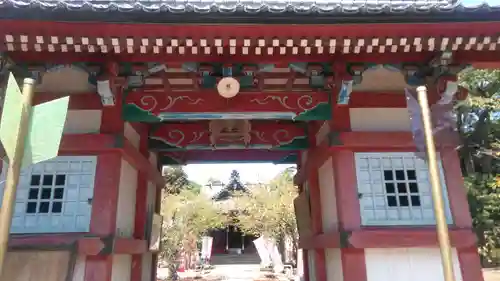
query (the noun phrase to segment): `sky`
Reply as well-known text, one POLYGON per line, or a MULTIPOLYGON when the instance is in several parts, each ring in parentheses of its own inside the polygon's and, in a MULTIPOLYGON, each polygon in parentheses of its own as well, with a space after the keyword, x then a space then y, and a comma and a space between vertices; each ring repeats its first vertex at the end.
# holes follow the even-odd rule
POLYGON ((189 179, 202 185, 206 184, 210 177, 220 180, 223 182, 227 183, 232 170, 238 170, 242 182, 250 182, 254 183, 261 182, 267 182, 284 169, 291 166, 290 164, 283 164, 277 165, 269 163, 238 164, 232 163, 230 164, 192 164, 184 166, 184 170, 187 174, 189 179))

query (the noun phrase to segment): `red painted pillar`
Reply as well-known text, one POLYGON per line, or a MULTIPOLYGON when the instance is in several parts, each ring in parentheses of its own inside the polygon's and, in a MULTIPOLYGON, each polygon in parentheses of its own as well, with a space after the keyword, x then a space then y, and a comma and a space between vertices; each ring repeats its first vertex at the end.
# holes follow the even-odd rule
MULTIPOLYGON (((331 154, 334 173, 334 177, 339 231, 351 231, 361 229, 361 222, 360 205, 358 196, 354 152, 346 150, 335 151, 331 154)), ((335 86, 333 96, 334 99, 332 107, 332 119, 330 122, 330 130, 333 132, 347 132, 351 131, 350 115, 350 110, 349 106, 341 105, 337 105, 337 98, 343 77, 347 75, 344 63, 339 62, 333 65, 336 74, 335 81, 335 86)), ((364 249, 342 248, 340 250, 342 263, 343 281, 367 281, 367 276, 364 249)))
MULTIPOLYGON (((452 147, 447 147, 440 151, 441 155, 441 160, 443 167, 450 206, 451 211, 455 227, 468 229, 472 229, 472 220, 467 199, 467 193, 464 184, 457 151, 452 147)), ((463 281, 480 281, 484 280, 482 272, 482 267, 480 263, 480 259, 476 247, 471 248, 461 248, 457 250, 458 257, 461 267, 461 272, 463 281)))
MULTIPOLYGON (((121 163, 121 156, 118 152, 113 154, 99 155, 97 159, 97 164, 94 193, 92 201, 92 209, 90 225, 90 235, 109 236, 114 235, 116 227, 116 219, 121 163)), ((86 258, 85 274, 84 281, 107 281, 111 280, 112 264, 112 255, 104 256, 90 256, 86 258)))
MULTIPOLYGON (((162 191, 162 189, 158 188, 156 190, 156 197, 154 210, 156 213, 160 213, 161 211, 162 191)), ((152 273, 152 281, 156 281, 157 269, 158 259, 159 255, 157 254, 153 254, 152 261, 151 269, 152 273)))
MULTIPOLYGON (((136 191, 135 221, 134 230, 134 238, 147 240, 146 233, 146 228, 148 223, 147 214, 148 180, 148 175, 143 171, 138 171, 138 183, 136 191)), ((149 157, 148 146, 148 134, 146 125, 142 124, 134 124, 134 128, 140 136, 140 141, 139 150, 142 155, 147 158, 149 157)), ((149 280, 142 280, 143 263, 142 265, 143 258, 142 254, 132 255, 131 281, 151 281, 149 280)))
MULTIPOLYGON (((313 233, 318 234, 322 233, 322 225, 321 204, 319 184, 318 177, 318 167, 315 168, 316 164, 308 170, 308 183, 310 195, 310 201, 313 233)), ((315 281, 326 281, 325 253, 324 249, 315 249, 311 250, 314 254, 314 264, 316 277, 315 281)))
MULTIPOLYGON (((333 153, 333 161, 337 203, 337 208, 339 223, 339 229, 342 231, 351 231, 360 229, 361 225, 360 205, 358 196, 356 178, 354 152, 344 150, 342 151, 337 151, 333 153)), ((349 281, 353 280, 360 281, 366 281, 367 279, 364 249, 341 248, 341 255, 344 281, 349 281)))
MULTIPOLYGON (((358 196, 355 163, 354 152, 343 150, 341 151, 335 151, 332 155, 336 193, 337 212, 340 231, 349 231, 356 230, 361 228, 361 222, 360 205, 358 196)), ((367 281, 367 276, 364 249, 360 249, 340 248, 341 255, 343 276, 343 281, 349 281, 353 280, 360 281, 367 281)), ((346 74, 345 64, 339 63, 334 65, 337 74, 336 78, 336 86, 334 95, 335 99, 332 111, 332 120, 330 123, 330 129, 335 132, 344 132, 351 131, 350 114, 350 107, 336 104, 336 100, 339 92, 342 78, 346 74)))
MULTIPOLYGON (((321 197, 319 184, 318 171, 319 167, 317 159, 315 159, 309 154, 307 161, 307 165, 306 169, 307 173, 307 180, 309 192, 311 215, 312 231, 314 235, 322 233, 321 197)), ((314 264, 312 265, 308 263, 308 269, 310 270, 314 265, 315 272, 315 280, 308 280, 311 281, 326 281, 326 272, 325 253, 324 249, 312 249, 306 252, 314 252, 314 264)), ((318 128, 317 124, 311 124, 312 129, 309 137, 312 148, 316 145, 316 141, 315 137, 312 133, 316 133, 318 128)), ((310 258, 307 255, 305 259, 310 258)))
MULTIPOLYGON (((304 152, 300 152, 302 153, 299 153, 296 165, 297 165, 297 170, 296 177, 294 180, 298 186, 298 192, 300 193, 305 192, 304 189, 304 185, 302 179, 305 169, 306 171, 306 167, 303 163, 304 152)), ((308 250, 306 249, 302 249, 302 265, 303 281, 310 281, 309 278, 309 269, 308 250)))
MULTIPOLYGON (((108 236, 114 236, 116 229, 116 218, 121 168, 121 155, 117 151, 116 153, 104 154, 98 156, 92 204, 92 208, 90 224, 90 234, 103 237, 108 236)), ((87 256, 86 261, 84 279, 86 281, 111 281, 113 257, 112 255, 105 255, 103 256, 87 256)), ((102 113, 102 117, 100 133, 122 135, 124 126, 121 116, 121 92, 119 92, 116 98, 116 106, 103 108, 102 113)))

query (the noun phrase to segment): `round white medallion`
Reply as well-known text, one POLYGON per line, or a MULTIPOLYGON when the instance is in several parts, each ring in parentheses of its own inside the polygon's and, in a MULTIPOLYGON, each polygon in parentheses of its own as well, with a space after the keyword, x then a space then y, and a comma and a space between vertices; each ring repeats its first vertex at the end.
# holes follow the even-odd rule
POLYGON ((226 98, 232 98, 237 95, 240 89, 240 83, 234 78, 230 77, 226 77, 221 79, 217 86, 218 93, 223 97, 226 98))

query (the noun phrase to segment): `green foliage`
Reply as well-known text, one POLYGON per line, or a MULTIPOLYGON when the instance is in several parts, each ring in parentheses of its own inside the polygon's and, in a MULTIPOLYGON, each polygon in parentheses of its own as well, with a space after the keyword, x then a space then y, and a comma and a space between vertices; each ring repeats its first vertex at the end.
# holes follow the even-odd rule
POLYGON ((493 263, 493 258, 496 250, 500 244, 500 183, 497 178, 490 177, 482 178, 480 174, 476 174, 476 175, 466 178, 466 186, 468 190, 470 208, 474 226, 479 240, 479 252, 485 261, 489 263, 493 263))
POLYGON ((246 233, 257 235, 264 235, 270 237, 279 238, 286 234, 296 240, 297 234, 297 229, 295 216, 294 212, 293 201, 297 195, 297 190, 293 183, 293 175, 294 171, 290 168, 281 173, 271 181, 269 185, 264 185, 254 188, 248 193, 235 197, 236 205, 239 211, 238 218, 238 226, 246 233))
POLYGON ((500 247, 500 189, 498 181, 500 170, 500 70, 485 70, 467 69, 460 74, 460 84, 470 92, 468 98, 457 106, 457 123, 462 143, 459 151, 468 192, 470 208, 474 227, 478 236, 480 254, 485 262, 491 263, 494 249, 500 247))
MULTIPOLYGON (((218 201, 222 201, 230 198, 231 197, 240 195, 238 194, 247 192, 247 190, 241 182, 240 176, 238 171, 234 170, 231 173, 230 177, 229 182, 220 192, 213 197, 214 200, 218 201)), ((210 183, 216 182, 218 180, 214 180, 210 183)))
POLYGON ((182 166, 168 166, 163 169, 163 176, 166 182, 165 189, 168 193, 178 193, 182 190, 190 190, 198 194, 201 190, 201 185, 188 179, 187 175, 183 170, 182 166))
POLYGON ((210 199, 202 194, 194 192, 191 190, 181 190, 180 192, 172 194, 167 194, 163 197, 162 208, 162 214, 164 218, 164 222, 162 240, 162 258, 169 263, 175 263, 181 250, 188 252, 193 250, 190 245, 195 245, 199 238, 212 228, 220 228, 227 224, 227 218, 220 209, 216 207, 210 199))
POLYGON ((470 68, 465 70, 459 75, 460 85, 466 88, 469 92, 470 96, 467 102, 473 107, 490 110, 500 110, 500 101, 499 97, 500 91, 500 70, 496 70, 474 69, 470 68))

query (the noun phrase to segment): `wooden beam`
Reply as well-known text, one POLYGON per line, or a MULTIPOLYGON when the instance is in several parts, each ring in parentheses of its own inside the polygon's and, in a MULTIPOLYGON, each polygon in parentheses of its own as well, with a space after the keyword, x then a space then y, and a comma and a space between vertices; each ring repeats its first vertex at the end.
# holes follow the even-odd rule
POLYGON ((348 107, 353 108, 406 108, 406 99, 404 93, 404 88, 398 93, 371 92, 353 92, 350 97, 350 102, 348 107))
MULTIPOLYGON (((331 146, 330 150, 347 150, 359 152, 364 151, 368 152, 384 151, 416 151, 416 147, 414 143, 413 137, 411 132, 342 132, 337 134, 336 139, 337 137, 336 143, 331 146)), ((450 134, 440 140, 440 147, 456 147, 458 144, 458 139, 456 135, 450 134)))
MULTIPOLYGON (((366 229, 357 230, 352 232, 349 238, 349 245, 356 248, 398 248, 421 247, 437 247, 438 245, 436 230, 435 229, 415 228, 399 228, 395 227, 387 229, 382 228, 366 229)), ((475 245, 477 239, 475 233, 470 229, 450 229, 450 237, 453 248, 467 248, 475 245)))
POLYGON ((88 256, 120 254, 141 254, 148 251, 146 240, 129 238, 116 237, 112 238, 104 237, 85 237, 86 234, 78 233, 66 233, 64 234, 36 235, 12 235, 12 236, 9 242, 9 250, 39 250, 46 251, 67 249, 68 250, 72 250, 76 247, 77 253, 88 256))
MULTIPOLYGON (((356 91, 351 94, 349 108, 406 108, 406 101, 403 92, 362 92, 356 91)), ((97 93, 83 93, 81 94, 71 94, 70 97, 69 110, 102 110, 102 105, 99 97, 97 93)), ((47 93, 36 93, 34 104, 38 104, 54 100, 65 95, 62 95, 47 93)), ((209 92, 215 95, 218 95, 212 91, 194 91, 183 92, 182 94, 186 94, 191 95, 191 93, 195 96, 209 92)), ((294 93, 290 91, 277 92, 280 93, 294 93)), ((466 97, 466 95, 460 95, 461 100, 466 97)), ((437 97, 430 99, 436 101, 437 97)), ((262 94, 266 92, 258 92, 262 94)))
POLYGON ((83 154, 100 155, 112 152, 117 152, 136 169, 140 171, 146 172, 151 181, 155 182, 156 185, 160 186, 164 186, 164 180, 157 168, 152 166, 147 158, 143 155, 126 139, 120 136, 109 134, 74 134, 70 135, 64 135, 61 142, 60 151, 60 155, 81 155, 83 154))
MULTIPOLYGON (((216 117, 212 118, 205 117, 209 114, 216 115, 236 113, 253 115, 258 114, 262 114, 279 119, 296 117, 298 118, 306 115, 310 115, 309 111, 320 108, 320 106, 329 104, 329 93, 325 91, 293 92, 242 92, 233 98, 227 99, 220 96, 216 91, 210 90, 195 92, 146 92, 136 91, 128 94, 124 103, 126 107, 124 111, 124 118, 132 120, 143 119, 146 121, 161 115, 162 119, 173 118, 187 119, 190 117, 177 117, 180 115, 195 114, 199 116, 192 118, 203 119, 217 119, 216 117)), ((330 119, 329 111, 323 116, 316 114, 312 115, 308 118, 319 118, 330 119)))
POLYGON ((230 162, 234 163, 249 162, 266 162, 281 163, 284 159, 286 164, 295 164, 295 157, 292 161, 286 161, 286 157, 295 156, 296 158, 297 151, 267 150, 249 150, 242 149, 240 150, 204 150, 194 151, 162 152, 159 154, 176 162, 177 163, 167 162, 163 159, 163 165, 200 163, 207 163, 230 162))
POLYGON ((88 256, 104 256, 118 254, 142 254, 148 252, 147 241, 143 239, 139 239, 116 237, 112 238, 102 237, 88 237, 84 238, 78 239, 77 244, 78 253, 88 256))
MULTIPOLYGON (((207 148, 212 146, 211 139, 211 135, 209 122, 205 122, 201 121, 196 123, 172 123, 161 125, 150 134, 150 138, 159 141, 176 149, 180 148, 187 149, 197 149, 201 147, 207 148)), ((256 147, 263 147, 272 148, 290 144, 296 140, 307 138, 305 129, 292 123, 279 123, 275 121, 253 121, 249 123, 251 127, 249 148, 256 147)), ((243 140, 238 139, 234 140, 228 139, 217 139, 217 145, 223 146, 234 145, 241 145, 243 149, 245 145, 243 140)))
POLYGON ((102 153, 108 152, 116 148, 116 136, 111 134, 67 134, 62 137, 60 146, 59 153, 63 155, 81 155, 90 154, 94 155, 102 153))
POLYGON ((323 233, 315 235, 311 235, 307 237, 300 237, 299 242, 299 248, 306 249, 314 249, 337 248, 341 248, 341 236, 339 232, 326 232, 328 233, 323 233))

